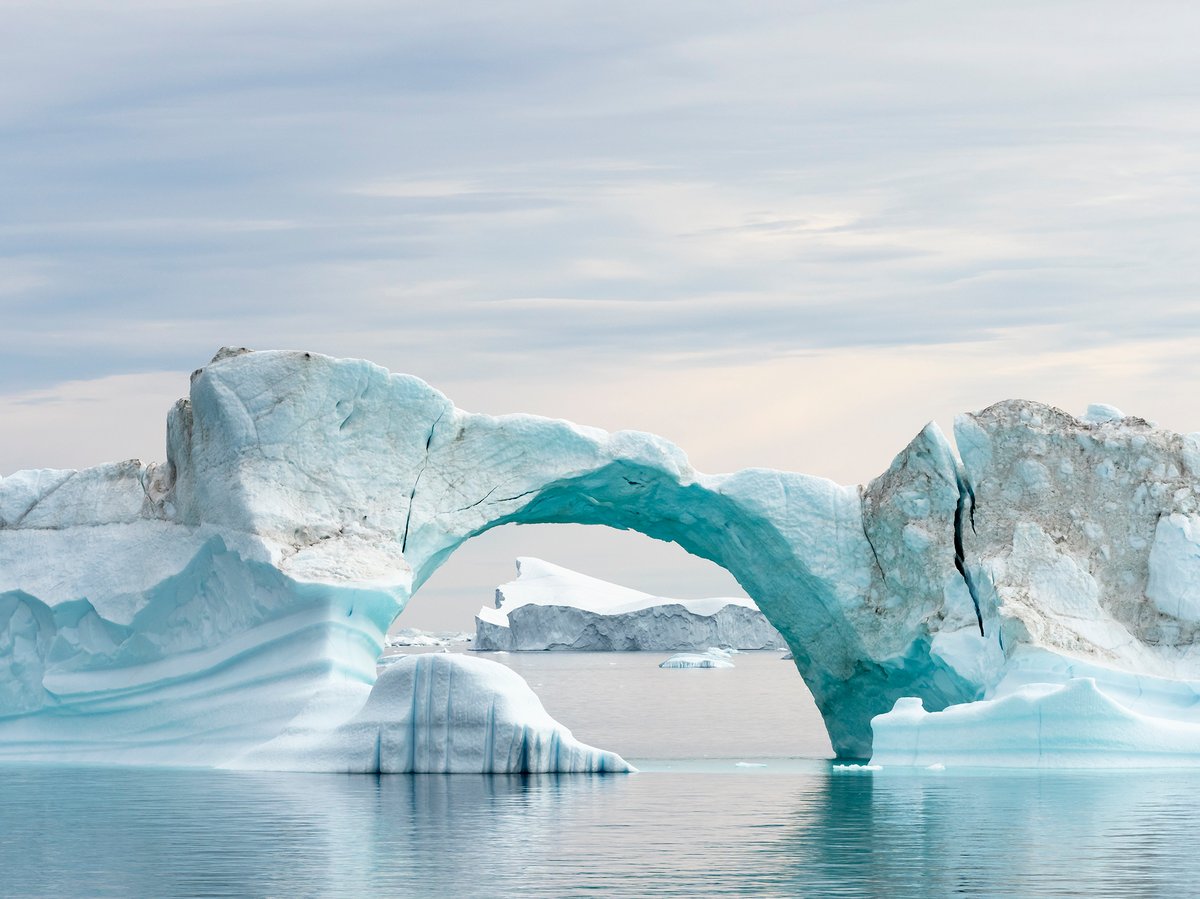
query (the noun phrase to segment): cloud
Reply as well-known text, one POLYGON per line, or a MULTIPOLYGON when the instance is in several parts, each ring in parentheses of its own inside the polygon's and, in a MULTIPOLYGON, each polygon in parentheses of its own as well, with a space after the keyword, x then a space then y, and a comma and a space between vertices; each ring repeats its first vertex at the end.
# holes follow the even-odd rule
MULTIPOLYGON (((39 4, 10 4, 0 47, 0 317, 0 393, 9 395, 74 380, 192 369, 224 343, 362 355, 441 383, 503 390, 564 370, 583 395, 684 370, 694 382, 742 378, 746 395, 770 389, 762 373, 810 357, 915 385, 929 364, 950 384, 974 358, 1029 363, 1079 351, 1118 355, 1193 338, 1200 320, 1194 264, 1200 194, 1200 113, 1191 97, 1200 67, 1189 38, 1200 12, 1170 3, 1149 14, 1118 4, 972 6, 932 0, 887 4, 505 4, 263 3, 79 4, 68 19, 39 4), (960 360, 945 347, 972 347, 960 360)), ((1007 396, 1012 364, 991 370, 996 392, 1007 396)))
POLYGON ((82 381, 68 381, 51 388, 0 394, 0 421, 4 422, 4 440, 0 442, 0 477, 24 468, 80 468, 104 462, 138 458, 148 461, 165 460, 166 415, 176 399, 187 394, 188 378, 187 372, 151 372, 137 375, 117 375, 82 381))

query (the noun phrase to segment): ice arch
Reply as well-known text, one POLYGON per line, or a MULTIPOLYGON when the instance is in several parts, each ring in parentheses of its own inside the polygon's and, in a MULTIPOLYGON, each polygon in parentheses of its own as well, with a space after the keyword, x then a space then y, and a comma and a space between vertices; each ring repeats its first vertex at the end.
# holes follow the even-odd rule
POLYGON ((164 464, 121 463, 78 472, 27 470, 0 483, 0 758, 56 755, 66 758, 216 764, 273 737, 300 715, 322 720, 369 689, 386 630, 412 594, 459 545, 490 528, 509 523, 581 523, 629 529, 672 542, 729 570, 788 641, 840 755, 865 757, 870 751, 870 718, 904 695, 921 695, 932 709, 977 696, 980 687, 945 659, 977 651, 976 612, 953 549, 963 498, 955 460, 939 431, 926 428, 884 476, 863 489, 769 469, 709 477, 693 470, 681 450, 652 434, 600 430, 526 415, 494 417, 463 412, 425 382, 363 362, 303 353, 224 350, 193 376, 189 398, 178 402, 168 418, 168 461, 164 464))
POLYGON ((933 708, 974 697, 977 689, 932 656, 928 617, 969 628, 976 621, 971 598, 953 563, 953 528, 960 492, 953 456, 939 431, 927 428, 882 480, 863 490, 804 475, 763 469, 710 477, 693 471, 681 449, 651 434, 613 433, 527 415, 493 417, 464 412, 420 379, 392 374, 372 364, 301 353, 222 355, 194 377, 190 402, 177 406, 169 426, 175 520, 256 534, 277 549, 280 570, 297 578, 371 583, 393 579, 394 607, 382 607, 375 625, 383 632, 405 601, 460 544, 490 528, 509 523, 581 523, 629 529, 672 542, 729 570, 787 639, 841 755, 868 755, 871 716, 886 710, 902 695, 922 695, 933 708), (913 522, 925 526, 925 545, 889 532, 913 522), (881 545, 894 576, 885 576, 881 545))
POLYGON ((693 470, 681 450, 652 434, 604 431, 526 415, 492 417, 464 412, 421 380, 362 362, 303 353, 224 350, 193 376, 190 393, 169 414, 167 463, 127 462, 80 471, 28 471, 0 480, 0 758, 40 757, 215 764, 275 737, 293 721, 334 721, 369 692, 385 632, 416 588, 465 541, 499 524, 571 522, 629 529, 672 542, 729 570, 788 641, 840 755, 862 757, 871 751, 870 719, 904 696, 919 696, 931 711, 1031 678, 1103 675, 1135 698, 1191 682, 1200 623, 1190 597, 1200 579, 1200 436, 1175 434, 1115 413, 1083 422, 1050 407, 1013 401, 961 418, 956 427, 961 463, 935 425, 927 426, 880 477, 861 487, 760 468, 711 477, 693 470))

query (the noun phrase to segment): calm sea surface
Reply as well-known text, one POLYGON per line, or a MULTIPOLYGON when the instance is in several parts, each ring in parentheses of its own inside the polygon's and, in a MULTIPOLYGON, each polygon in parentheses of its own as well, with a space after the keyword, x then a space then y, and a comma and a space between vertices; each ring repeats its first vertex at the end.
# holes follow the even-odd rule
POLYGON ((738 655, 735 670, 659 671, 657 654, 548 654, 501 656, 535 685, 550 711, 584 739, 620 752, 644 769, 635 776, 534 777, 277 775, 227 772, 29 767, 0 767, 0 894, 7 896, 723 896, 1190 896, 1200 883, 1200 773, 845 772, 830 767, 827 743, 794 669, 773 654, 738 655))

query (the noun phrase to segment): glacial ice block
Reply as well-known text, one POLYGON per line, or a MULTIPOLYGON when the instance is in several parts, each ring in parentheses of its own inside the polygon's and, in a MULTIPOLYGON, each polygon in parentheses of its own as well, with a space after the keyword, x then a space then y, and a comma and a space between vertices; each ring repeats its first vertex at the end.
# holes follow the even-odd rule
POLYGON ((667 599, 613 584, 533 557, 517 558, 518 579, 498 586, 494 608, 483 607, 476 616, 476 651, 516 651, 561 650, 584 651, 697 650, 714 645, 726 645, 745 650, 778 648, 785 645, 782 637, 746 597, 687 599, 667 599))
POLYGON ((267 743, 230 762, 230 768, 359 773, 535 773, 628 772, 634 770, 619 755, 582 744, 547 713, 535 693, 518 673, 496 662, 454 654, 411 655, 383 670, 360 711, 349 720, 331 729, 324 715, 309 716, 267 743))

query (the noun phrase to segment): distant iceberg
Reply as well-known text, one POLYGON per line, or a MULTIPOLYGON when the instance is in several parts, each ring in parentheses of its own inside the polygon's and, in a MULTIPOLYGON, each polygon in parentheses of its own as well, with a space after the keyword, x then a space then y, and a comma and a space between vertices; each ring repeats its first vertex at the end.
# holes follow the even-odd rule
POLYGON ((595 651, 694 651, 718 644, 745 650, 781 648, 787 644, 752 602, 744 597, 691 599, 666 599, 614 584, 535 558, 522 556, 516 563, 519 578, 497 587, 495 608, 483 607, 477 615, 474 649, 481 651, 527 651, 550 650, 595 651))
POLYGON ((732 653, 716 648, 710 648, 702 653, 683 653, 677 654, 660 663, 659 667, 665 669, 693 669, 734 668, 735 664, 732 660, 732 653))
POLYGON ((419 647, 444 647, 457 643, 470 643, 474 638, 470 633, 453 631, 428 631, 412 628, 402 628, 389 633, 387 644, 388 648, 419 647))

